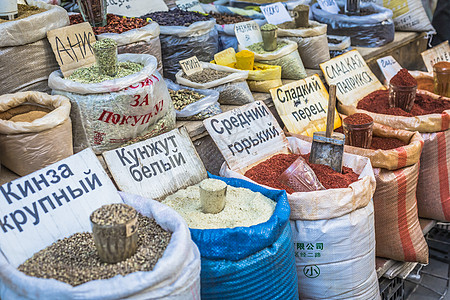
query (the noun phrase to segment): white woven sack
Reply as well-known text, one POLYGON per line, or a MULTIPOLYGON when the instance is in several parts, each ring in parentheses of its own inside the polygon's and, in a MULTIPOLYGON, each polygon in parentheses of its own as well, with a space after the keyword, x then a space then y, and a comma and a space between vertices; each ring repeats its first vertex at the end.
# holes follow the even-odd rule
POLYGON ((189 229, 182 217, 169 207, 158 202, 135 195, 120 192, 123 201, 134 207, 145 216, 152 218, 164 229, 172 232, 171 240, 163 255, 158 261, 153 270, 149 272, 136 272, 123 276, 119 275, 109 279, 91 281, 75 287, 53 279, 45 279, 27 276, 9 264, 4 257, 0 254, 0 296, 2 300, 15 299, 142 299, 196 300, 200 298, 200 254, 197 247, 191 239, 189 229))

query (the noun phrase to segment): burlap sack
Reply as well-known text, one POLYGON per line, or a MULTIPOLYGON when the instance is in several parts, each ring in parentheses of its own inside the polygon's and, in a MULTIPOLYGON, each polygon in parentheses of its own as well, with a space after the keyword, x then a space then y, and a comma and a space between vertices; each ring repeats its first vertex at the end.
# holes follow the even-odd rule
MULTIPOLYGON (((374 122, 400 129, 420 132, 424 141, 422 153, 420 160, 420 166, 417 190, 417 199, 419 216, 444 221, 450 221, 450 183, 448 179, 450 168, 450 160, 447 159, 447 155, 450 155, 450 142, 447 141, 450 137, 450 110, 446 110, 440 114, 432 114, 413 117, 407 117, 387 115, 373 113, 350 106, 339 105, 339 111, 347 115, 359 112, 369 114, 374 120, 374 122)), ((442 97, 423 90, 418 90, 418 94, 425 94, 435 99, 440 99, 440 101, 450 101, 450 98, 442 97)))
POLYGON ((31 5, 46 9, 47 11, 14 21, 6 22, 0 24, 0 83, 0 95, 22 91, 41 91, 46 92, 50 91, 47 82, 49 74, 59 68, 49 42, 47 40, 46 35, 47 31, 63 27, 69 25, 69 19, 67 13, 63 8, 38 1, 30 0, 26 2, 31 5))
POLYGON ((47 94, 39 92, 21 92, 14 94, 8 94, 0 96, 0 158, 3 165, 19 175, 24 176, 72 155, 73 154, 72 143, 72 128, 69 116, 71 106, 69 99, 63 96, 51 96, 47 94), (16 122, 7 120, 12 116, 30 111, 30 105, 28 105, 22 110, 18 109, 25 104, 31 104, 35 107, 44 107, 51 111, 44 116, 31 122, 16 122))

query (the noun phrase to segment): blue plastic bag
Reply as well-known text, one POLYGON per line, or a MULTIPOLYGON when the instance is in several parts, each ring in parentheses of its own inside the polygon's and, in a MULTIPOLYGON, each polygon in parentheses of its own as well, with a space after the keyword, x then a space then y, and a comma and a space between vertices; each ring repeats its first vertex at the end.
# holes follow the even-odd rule
POLYGON ((234 187, 243 187, 262 194, 277 202, 273 215, 267 222, 248 227, 241 227, 222 229, 190 229, 192 238, 200 250, 202 267, 201 274, 201 299, 298 299, 298 289, 291 229, 289 225, 290 208, 285 191, 275 190, 270 190, 243 180, 231 178, 223 178, 209 174, 210 178, 219 179, 234 187))

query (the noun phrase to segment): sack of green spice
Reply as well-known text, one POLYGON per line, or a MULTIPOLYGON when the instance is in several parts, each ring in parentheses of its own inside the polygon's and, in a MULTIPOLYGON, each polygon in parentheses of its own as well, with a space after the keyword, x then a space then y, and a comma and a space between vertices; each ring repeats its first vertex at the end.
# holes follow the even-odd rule
MULTIPOLYGON (((165 79, 168 89, 174 91, 187 90, 197 94, 203 97, 194 102, 190 102, 187 98, 185 103, 174 103, 177 119, 182 120, 202 120, 207 118, 218 114, 222 112, 222 111, 218 102, 219 96, 219 92, 212 90, 208 90, 196 89, 182 86, 175 83, 168 79, 165 79), (182 107, 182 109, 177 109, 178 107, 182 107)), ((175 101, 172 97, 173 103, 175 101)))
POLYGON ((171 237, 163 255, 151 271, 143 272, 134 272, 123 276, 119 275, 111 278, 91 281, 75 286, 53 279, 47 279, 28 276, 17 270, 16 266, 11 265, 0 251, 0 299, 130 299, 154 299, 193 300, 200 299, 200 256, 198 248, 192 241, 189 230, 184 220, 172 209, 167 206, 155 201, 131 194, 119 192, 124 203, 132 206, 140 213, 149 218, 153 219, 165 230, 171 232, 171 237))
POLYGON ((277 33, 279 37, 296 42, 298 45, 298 51, 305 67, 308 68, 319 69, 319 64, 320 64, 330 59, 327 36, 327 25, 311 20, 308 27, 292 29, 284 28, 287 23, 280 24, 277 33))
POLYGON ((206 74, 199 73, 199 75, 196 73, 187 77, 181 69, 176 75, 176 82, 179 84, 190 87, 200 89, 212 89, 219 92, 219 104, 242 105, 255 101, 246 81, 248 77, 248 72, 214 64, 204 62, 200 62, 204 70, 208 69, 217 71, 224 76, 218 75, 218 79, 207 80, 212 79, 206 74), (200 80, 204 82, 204 83, 195 82, 190 80, 193 76, 200 80))
POLYGON ((97 153, 116 148, 130 140, 139 136, 149 134, 154 136, 175 128, 175 113, 171 99, 165 83, 161 75, 156 71, 157 61, 155 57, 145 54, 119 54, 118 58, 119 62, 132 62, 142 64, 144 69, 136 73, 123 77, 96 83, 80 83, 68 79, 64 79, 60 71, 53 72, 49 78, 49 86, 53 89, 53 93, 64 95, 70 99, 72 104, 71 116, 73 124, 74 151, 78 152, 86 148, 90 147, 97 153))
POLYGON ((263 47, 263 42, 251 45, 246 48, 239 44, 239 51, 244 50, 248 50, 254 52, 255 56, 255 62, 272 65, 276 65, 281 66, 282 70, 281 78, 286 79, 292 79, 297 80, 305 78, 307 75, 302 61, 299 54, 298 50, 298 46, 296 42, 288 40, 278 39, 278 46, 276 50, 271 52, 266 52, 263 47))
POLYGON ((118 54, 126 53, 147 54, 154 55, 158 62, 158 66, 157 68, 158 72, 162 74, 163 69, 162 62, 161 46, 159 37, 160 33, 160 28, 158 24, 154 22, 140 28, 133 29, 122 33, 105 33, 97 35, 97 39, 100 40, 107 38, 113 39, 118 45, 118 54))
POLYGON ((24 18, 11 21, 0 20, 0 95, 24 91, 34 91, 49 92, 48 84, 47 80, 50 73, 59 68, 57 61, 46 36, 47 31, 60 28, 69 25, 69 18, 66 11, 62 7, 46 4, 40 1, 28 0, 28 5, 36 7, 43 12, 37 13, 24 18))

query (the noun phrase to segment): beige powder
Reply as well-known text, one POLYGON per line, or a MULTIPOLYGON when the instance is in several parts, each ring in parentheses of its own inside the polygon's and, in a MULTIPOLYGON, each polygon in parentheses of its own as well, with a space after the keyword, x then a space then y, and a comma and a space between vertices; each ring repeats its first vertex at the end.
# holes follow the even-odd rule
POLYGON ((18 122, 31 122, 35 120, 43 117, 48 114, 46 113, 48 112, 40 111, 32 111, 25 113, 16 115, 9 119, 9 121, 18 122))

